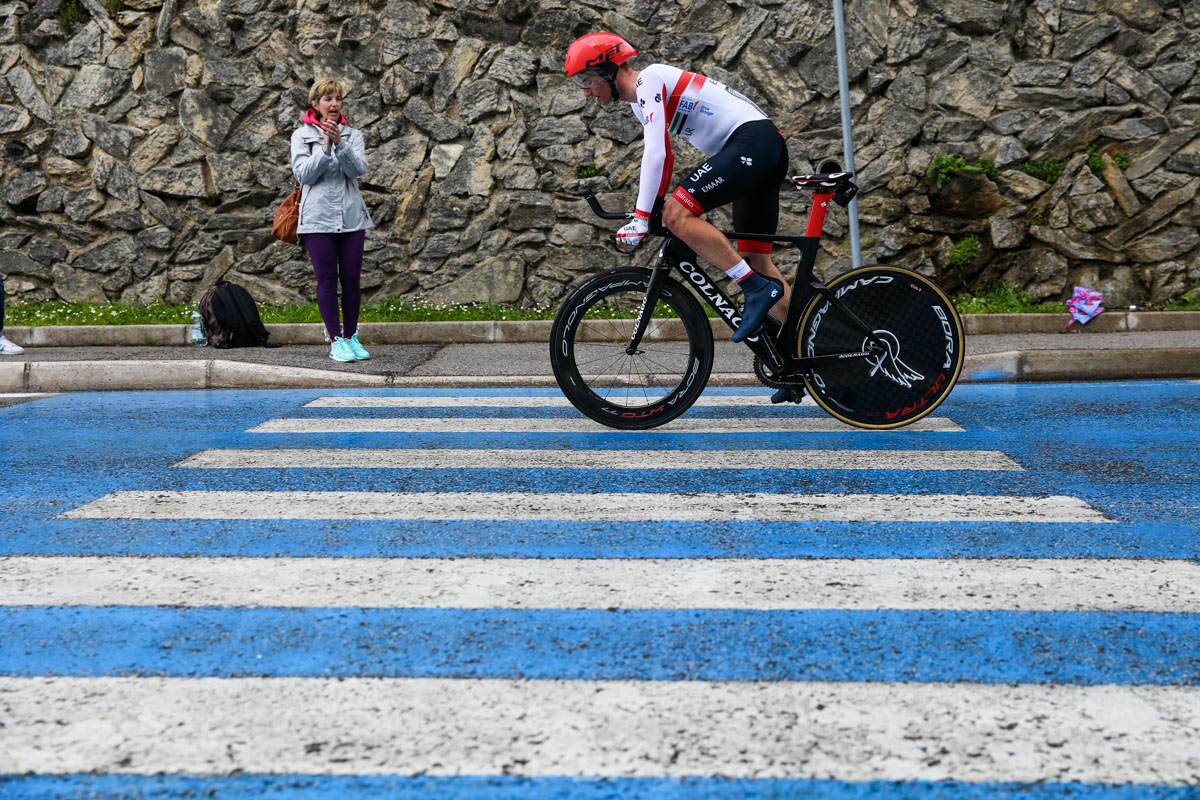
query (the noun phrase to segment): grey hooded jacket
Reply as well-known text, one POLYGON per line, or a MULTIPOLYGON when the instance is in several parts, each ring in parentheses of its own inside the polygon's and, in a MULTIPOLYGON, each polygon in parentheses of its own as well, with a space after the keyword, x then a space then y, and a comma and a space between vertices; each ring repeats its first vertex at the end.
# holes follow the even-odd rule
POLYGON ((316 125, 305 124, 292 133, 291 140, 291 161, 293 174, 302 187, 297 233, 345 233, 374 227, 357 184, 357 177, 368 170, 363 137, 360 131, 345 125, 340 126, 342 142, 332 146, 328 154, 323 149, 324 135, 316 125))

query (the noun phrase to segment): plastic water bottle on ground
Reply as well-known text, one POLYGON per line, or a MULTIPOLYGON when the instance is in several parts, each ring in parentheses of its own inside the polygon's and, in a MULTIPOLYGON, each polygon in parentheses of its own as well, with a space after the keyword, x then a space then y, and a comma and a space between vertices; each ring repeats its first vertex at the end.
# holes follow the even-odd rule
POLYGON ((191 314, 190 321, 189 339, 192 346, 201 347, 207 346, 208 342, 204 328, 203 321, 198 309, 194 309, 191 314))

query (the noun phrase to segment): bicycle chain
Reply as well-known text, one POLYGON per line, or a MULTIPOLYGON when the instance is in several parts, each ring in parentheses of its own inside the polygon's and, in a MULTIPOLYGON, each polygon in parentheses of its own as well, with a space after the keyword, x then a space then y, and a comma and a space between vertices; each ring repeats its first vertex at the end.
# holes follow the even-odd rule
POLYGON ((754 373, 761 383, 771 388, 778 389, 786 388, 791 389, 799 389, 803 390, 805 385, 803 382, 790 382, 782 381, 769 375, 763 362, 760 356, 755 355, 754 360, 754 373))

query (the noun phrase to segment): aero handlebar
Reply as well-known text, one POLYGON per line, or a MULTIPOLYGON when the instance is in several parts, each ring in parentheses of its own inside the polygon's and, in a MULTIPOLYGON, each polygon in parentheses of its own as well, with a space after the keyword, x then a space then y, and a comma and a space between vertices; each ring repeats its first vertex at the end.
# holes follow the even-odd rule
POLYGON ((581 193, 583 197, 588 203, 594 213, 603 219, 622 220, 632 219, 633 214, 628 212, 609 212, 604 210, 595 196, 590 189, 584 188, 581 193))

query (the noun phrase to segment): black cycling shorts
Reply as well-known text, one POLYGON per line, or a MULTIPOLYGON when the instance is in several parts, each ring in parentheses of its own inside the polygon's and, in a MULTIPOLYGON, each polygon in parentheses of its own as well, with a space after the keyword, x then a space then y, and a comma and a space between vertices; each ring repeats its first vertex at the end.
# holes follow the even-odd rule
MULTIPOLYGON (((786 144, 782 135, 770 120, 758 120, 739 125, 719 152, 711 156, 682 181, 672 196, 697 216, 731 202, 734 230, 760 234, 774 234, 777 230, 779 215, 779 192, 787 173, 789 162, 786 144)), ((736 247, 740 253, 771 253, 771 243, 739 240, 736 247)))

